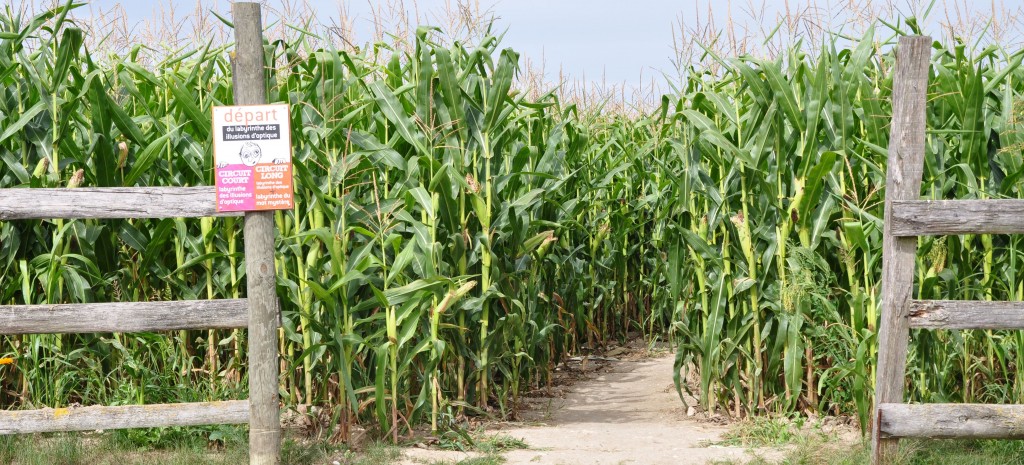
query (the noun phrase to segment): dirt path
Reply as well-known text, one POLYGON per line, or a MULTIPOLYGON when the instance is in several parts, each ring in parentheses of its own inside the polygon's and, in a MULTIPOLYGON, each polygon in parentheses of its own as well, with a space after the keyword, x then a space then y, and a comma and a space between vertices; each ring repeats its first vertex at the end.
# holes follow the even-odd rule
MULTIPOLYGON (((699 421, 696 416, 688 416, 674 389, 672 381, 673 355, 668 354, 640 361, 597 361, 588 363, 606 363, 610 366, 570 386, 564 397, 534 398, 530 409, 523 414, 525 422, 506 425, 487 433, 505 435, 524 441, 530 448, 503 453, 509 465, 603 465, 638 464, 657 465, 704 464, 714 460, 732 460, 743 462, 752 457, 743 448, 708 445, 719 440, 727 430, 725 426, 699 421)), ((406 452, 406 464, 429 464, 444 460, 453 462, 474 456, 470 454, 409 448, 406 452)))

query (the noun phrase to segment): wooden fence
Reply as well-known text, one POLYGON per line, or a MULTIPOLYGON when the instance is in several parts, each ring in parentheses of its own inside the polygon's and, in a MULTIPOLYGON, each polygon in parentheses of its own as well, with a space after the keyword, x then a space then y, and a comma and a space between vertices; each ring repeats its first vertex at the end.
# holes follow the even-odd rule
MULTIPOLYGON (((275 288, 273 212, 246 212, 245 216, 244 247, 246 261, 247 299, 224 300, 0 306, 0 334, 165 331, 171 330, 248 328, 249 400, 170 404, 119 406, 99 406, 0 411, 0 434, 219 424, 250 424, 250 464, 278 464, 281 435, 279 410, 277 332, 279 325, 279 306, 275 288)), ((133 188, 0 189, 0 221, 60 218, 71 219, 189 218, 232 215, 217 213, 215 187, 141 187, 133 188)), ((236 41, 236 52, 233 64, 236 104, 266 104, 265 71, 260 5, 256 3, 233 3, 232 10, 236 41)))
POLYGON ((948 404, 903 404, 903 393, 910 328, 937 329, 1024 329, 1024 302, 956 301, 925 301, 912 299, 918 236, 970 234, 1024 234, 1024 200, 919 200, 925 152, 927 91, 932 40, 928 37, 901 37, 898 44, 893 87, 893 107, 886 187, 880 332, 873 425, 873 464, 886 464, 896 461, 898 438, 1024 438, 1024 405, 948 404))

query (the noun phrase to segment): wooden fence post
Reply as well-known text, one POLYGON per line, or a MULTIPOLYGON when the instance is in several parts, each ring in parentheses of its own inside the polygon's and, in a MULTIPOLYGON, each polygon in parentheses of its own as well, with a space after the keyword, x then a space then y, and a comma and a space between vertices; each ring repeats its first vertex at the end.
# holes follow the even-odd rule
MULTIPOLYGON (((249 305, 248 346, 250 421, 250 465, 278 464, 281 439, 279 405, 277 335, 278 307, 274 258, 274 212, 246 212, 244 232, 246 264, 247 294, 249 305)), ((266 68, 263 44, 261 10, 259 3, 237 2, 232 5, 232 19, 234 24, 236 45, 233 70, 235 105, 266 104, 266 68)))
POLYGON ((885 198, 882 270, 881 319, 878 340, 878 358, 872 433, 873 439, 873 464, 892 463, 899 440, 881 438, 879 404, 903 402, 903 391, 909 332, 908 310, 912 294, 917 244, 917 237, 898 237, 893 235, 893 202, 900 200, 917 200, 920 196, 925 149, 926 103, 931 46, 932 42, 928 36, 905 36, 899 38, 892 94, 892 113, 885 198))

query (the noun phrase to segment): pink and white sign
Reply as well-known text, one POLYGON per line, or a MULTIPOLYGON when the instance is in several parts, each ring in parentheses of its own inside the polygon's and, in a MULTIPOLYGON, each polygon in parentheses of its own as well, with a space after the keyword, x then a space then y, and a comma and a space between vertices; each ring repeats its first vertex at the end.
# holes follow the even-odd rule
POLYGON ((218 211, 248 211, 293 209, 293 194, 289 107, 287 104, 268 105, 223 106, 213 108, 213 144, 218 211))

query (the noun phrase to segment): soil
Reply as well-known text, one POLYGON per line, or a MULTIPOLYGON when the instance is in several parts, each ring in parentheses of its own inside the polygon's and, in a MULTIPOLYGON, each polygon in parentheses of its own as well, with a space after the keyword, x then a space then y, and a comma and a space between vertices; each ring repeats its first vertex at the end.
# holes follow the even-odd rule
MULTIPOLYGON (((502 454, 509 465, 603 465, 638 464, 659 465, 706 464, 720 459, 743 463, 757 456, 772 459, 780 457, 783 451, 715 445, 728 430, 721 416, 710 417, 686 407, 680 400, 672 381, 673 355, 663 350, 652 354, 642 349, 624 348, 607 351, 603 357, 577 357, 559 369, 562 381, 572 381, 525 398, 519 422, 489 425, 484 435, 500 435, 522 440, 529 448, 507 451, 502 454)), ((482 454, 436 450, 422 447, 404 449, 403 465, 430 464, 442 461, 453 463, 482 454)), ((688 405, 695 406, 697 400, 687 397, 688 405)))

